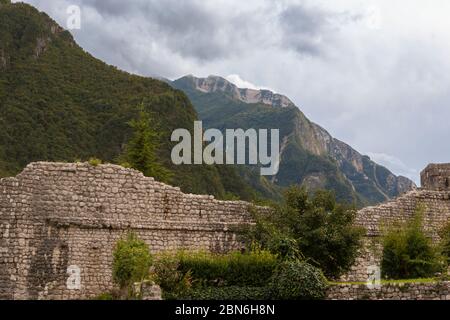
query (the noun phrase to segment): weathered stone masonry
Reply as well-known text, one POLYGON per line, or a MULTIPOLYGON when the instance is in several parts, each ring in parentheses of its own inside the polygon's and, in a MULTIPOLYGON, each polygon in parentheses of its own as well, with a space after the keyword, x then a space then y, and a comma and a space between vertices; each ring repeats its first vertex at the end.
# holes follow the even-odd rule
POLYGON ((215 200, 212 196, 189 195, 183 193, 177 188, 160 183, 144 176, 139 172, 112 165, 102 165, 95 167, 88 164, 32 163, 16 178, 5 178, 0 181, 0 299, 73 299, 93 297, 112 288, 111 264, 113 248, 117 240, 130 230, 135 231, 141 239, 145 240, 154 252, 171 249, 204 249, 218 252, 239 249, 241 245, 232 231, 234 226, 251 222, 248 202, 229 202, 215 200))
POLYGON ((450 282, 432 282, 428 283, 399 283, 385 284, 370 288, 368 286, 361 284, 344 284, 334 285, 329 288, 327 294, 327 299, 332 300, 450 300, 450 282))
POLYGON ((380 266, 382 251, 380 240, 381 233, 383 225, 388 226, 395 222, 406 221, 412 218, 421 206, 424 210, 424 227, 430 237, 435 240, 439 239, 439 232, 445 224, 450 221, 450 164, 431 164, 421 172, 422 188, 411 191, 393 200, 375 207, 368 207, 363 209, 358 212, 356 224, 367 228, 367 236, 364 241, 365 244, 358 259, 351 272, 342 279, 349 281, 366 281, 368 278, 368 270, 369 266, 380 266))
MULTIPOLYGON (((218 201, 211 196, 187 195, 176 188, 155 181, 136 171, 112 165, 92 166, 88 164, 32 163, 15 178, 0 179, 0 299, 76 299, 93 297, 112 288, 112 251, 117 240, 131 230, 148 243, 153 252, 174 249, 204 249, 216 252, 222 252, 242 248, 232 229, 238 225, 253 223, 247 202, 218 201)), ((418 206, 425 206, 425 228, 432 239, 438 239, 437 231, 450 220, 450 165, 431 165, 422 172, 422 188, 414 190, 380 206, 364 208, 357 213, 357 224, 369 230, 361 254, 352 270, 343 280, 367 281, 369 266, 379 266, 381 254, 380 237, 380 226, 397 221, 405 221, 413 216, 418 206)), ((380 297, 385 291, 368 292, 361 286, 332 288, 330 298, 380 297)), ((447 291, 438 289, 436 294, 448 296, 447 291)), ((434 297, 426 287, 424 297, 434 297)), ((406 298, 399 294, 392 297, 406 298)), ((387 289, 389 293, 398 289, 387 289)), ((267 207, 257 209, 267 211, 267 207)))

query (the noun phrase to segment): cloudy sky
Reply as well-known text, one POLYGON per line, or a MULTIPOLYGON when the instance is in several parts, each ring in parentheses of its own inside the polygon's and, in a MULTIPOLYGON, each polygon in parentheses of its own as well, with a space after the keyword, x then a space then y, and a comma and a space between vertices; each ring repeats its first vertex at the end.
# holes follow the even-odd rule
POLYGON ((67 10, 70 5, 78 5, 81 10, 81 30, 71 30, 78 43, 95 56, 130 72, 148 76, 158 76, 174 79, 190 73, 199 76, 218 75, 227 77, 239 85, 269 88, 290 97, 310 119, 326 128, 331 133, 395 172, 413 178, 417 183, 420 170, 429 162, 450 162, 450 18, 450 0, 316 0, 312 1, 264 0, 128 0, 25 0, 47 13, 66 28, 68 16, 67 10))

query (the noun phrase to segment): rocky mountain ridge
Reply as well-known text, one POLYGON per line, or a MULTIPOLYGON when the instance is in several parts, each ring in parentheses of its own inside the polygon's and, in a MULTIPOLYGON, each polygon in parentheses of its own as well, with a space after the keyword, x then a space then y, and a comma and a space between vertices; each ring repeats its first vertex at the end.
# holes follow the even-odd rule
POLYGON ((296 105, 288 98, 286 96, 275 93, 269 90, 264 89, 258 90, 246 88, 238 88, 236 85, 221 77, 212 75, 206 78, 198 78, 191 75, 187 77, 190 77, 196 88, 196 89, 202 92, 207 93, 222 92, 229 95, 233 98, 241 101, 245 103, 260 103, 281 108, 292 107, 296 105))
MULTIPOLYGON (((243 97, 241 93, 250 90, 240 88, 223 78, 211 75, 207 78, 197 78, 191 75, 179 79, 171 83, 174 87, 184 91, 190 98, 200 117, 208 127, 221 128, 241 128, 245 129, 258 127, 271 128, 279 128, 282 141, 280 173, 270 180, 277 186, 285 187, 295 184, 300 184, 312 188, 327 188, 335 191, 341 199, 358 202, 363 205, 383 202, 410 190, 416 187, 414 183, 407 178, 395 175, 386 168, 375 163, 367 156, 361 154, 347 144, 333 137, 323 128, 308 119, 290 99, 282 95, 278 95, 286 102, 283 107, 273 99, 248 99, 248 95, 243 97)), ((252 96, 262 96, 262 91, 253 90, 260 93, 252 96)))

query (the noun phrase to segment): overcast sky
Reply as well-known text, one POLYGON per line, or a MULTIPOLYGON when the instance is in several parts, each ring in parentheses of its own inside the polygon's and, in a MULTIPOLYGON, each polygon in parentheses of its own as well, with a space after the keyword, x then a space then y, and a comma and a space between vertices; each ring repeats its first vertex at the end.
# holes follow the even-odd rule
POLYGON ((396 173, 407 176, 418 182, 419 171, 429 162, 450 162, 450 0, 316 0, 312 1, 242 0, 26 0, 66 27, 68 18, 67 9, 71 4, 81 7, 81 29, 72 31, 77 41, 84 49, 108 63, 137 74, 174 79, 190 73, 198 76, 219 75, 230 79, 240 86, 269 88, 290 97, 311 120, 323 126, 332 134, 396 173))

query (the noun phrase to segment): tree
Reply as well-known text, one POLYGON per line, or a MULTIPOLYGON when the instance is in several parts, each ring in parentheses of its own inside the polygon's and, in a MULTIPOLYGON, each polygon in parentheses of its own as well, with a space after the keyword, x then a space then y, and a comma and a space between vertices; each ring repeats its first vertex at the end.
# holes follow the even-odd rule
POLYGON ((314 265, 321 268, 327 277, 336 278, 349 270, 354 263, 361 245, 361 241, 365 229, 354 226, 356 211, 353 207, 337 203, 334 194, 328 191, 317 191, 312 195, 304 188, 292 187, 285 192, 285 203, 275 209, 274 214, 256 217, 257 223, 246 232, 246 238, 250 241, 258 241, 262 246, 287 258, 298 256, 306 258, 314 265))
POLYGON ((425 233, 423 229, 423 219, 424 207, 419 207, 416 211, 415 216, 409 221, 402 223, 389 226, 383 237, 383 251, 381 267, 383 277, 393 279, 412 279, 417 278, 432 277, 443 268, 442 259, 436 247, 433 246, 432 241, 425 233))
POLYGON ((121 162, 133 168, 142 172, 145 176, 152 177, 163 182, 169 182, 172 175, 171 171, 166 168, 158 157, 158 152, 161 148, 161 134, 159 124, 153 114, 146 111, 143 103, 138 106, 138 118, 131 120, 128 124, 133 130, 133 134, 125 148, 125 152, 120 158, 121 162))

